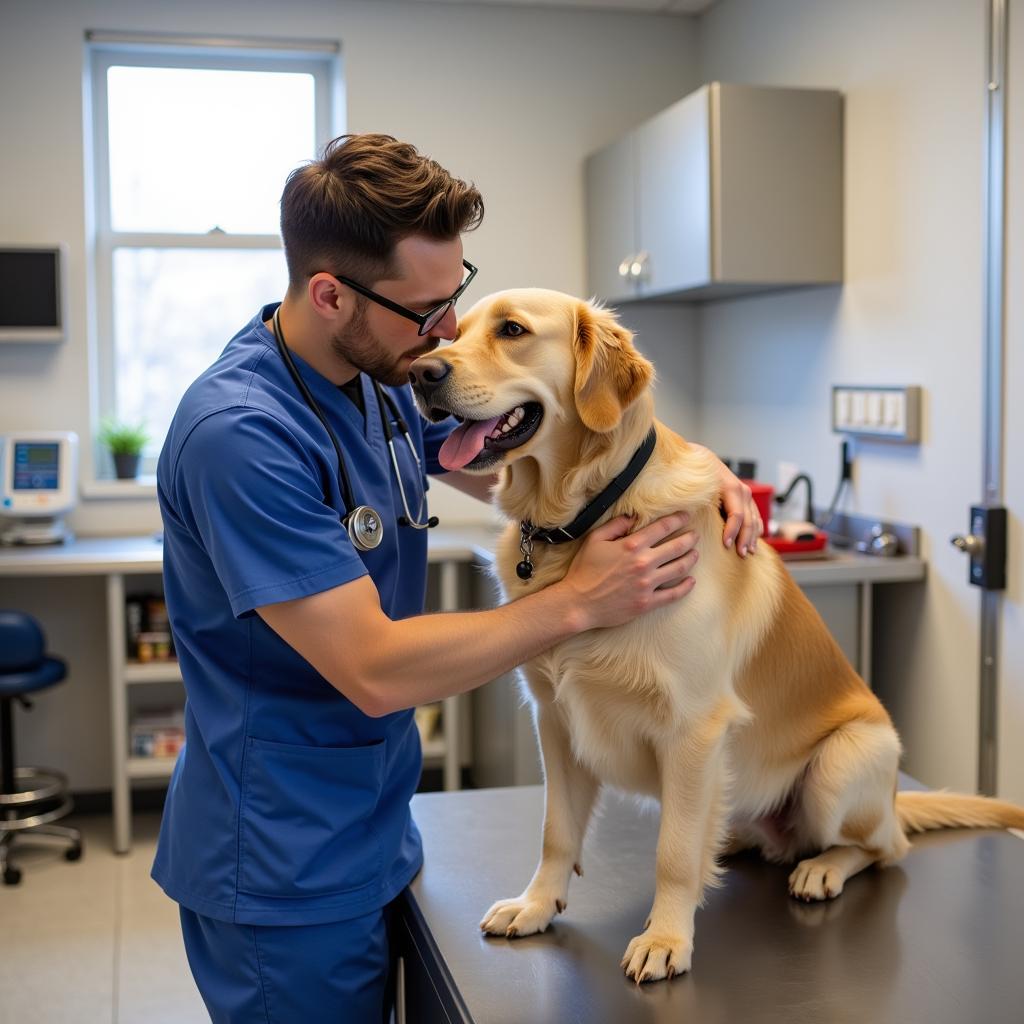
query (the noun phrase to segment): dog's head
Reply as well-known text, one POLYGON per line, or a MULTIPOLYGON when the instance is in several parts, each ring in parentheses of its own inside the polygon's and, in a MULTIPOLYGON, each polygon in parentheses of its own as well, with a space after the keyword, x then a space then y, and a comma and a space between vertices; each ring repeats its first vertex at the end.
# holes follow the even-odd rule
POLYGON ((540 459, 564 447, 566 437, 581 431, 606 434, 618 427, 625 411, 647 388, 653 377, 653 366, 634 349, 631 334, 618 323, 611 311, 561 293, 537 288, 500 292, 479 301, 461 320, 454 344, 413 362, 410 375, 421 412, 435 422, 451 414, 461 421, 441 450, 440 461, 449 470, 489 473, 528 454, 540 459))

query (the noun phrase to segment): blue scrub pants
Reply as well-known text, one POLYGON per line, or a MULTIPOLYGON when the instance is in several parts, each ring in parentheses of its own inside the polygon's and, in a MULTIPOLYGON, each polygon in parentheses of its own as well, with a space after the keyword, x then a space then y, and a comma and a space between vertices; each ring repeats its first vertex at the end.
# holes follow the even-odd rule
POLYGON ((379 1024, 388 1021, 394 996, 388 928, 392 912, 390 906, 356 919, 319 925, 295 926, 266 926, 240 925, 216 920, 180 907, 183 938, 191 971, 214 1024, 379 1024))

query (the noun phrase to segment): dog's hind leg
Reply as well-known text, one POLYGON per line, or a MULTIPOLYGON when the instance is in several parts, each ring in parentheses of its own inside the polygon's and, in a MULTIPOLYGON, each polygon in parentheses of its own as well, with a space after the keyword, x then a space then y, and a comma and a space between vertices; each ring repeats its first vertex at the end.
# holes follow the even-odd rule
POLYGON ((846 880, 878 860, 878 853, 854 846, 833 846, 817 856, 800 862, 789 877, 789 888, 791 895, 808 902, 834 898, 842 892, 846 880))
POLYGON ((910 846, 895 815, 894 796, 900 748, 897 734, 886 723, 854 721, 841 726, 821 743, 801 786, 797 831, 801 845, 824 851, 799 863, 789 878, 789 890, 792 896, 809 902, 838 897, 848 879, 873 863, 892 863, 903 856, 910 846))
POLYGON ((495 902, 483 917, 480 928, 488 934, 516 937, 544 931, 554 916, 566 909, 569 882, 573 870, 581 874, 580 863, 583 840, 598 789, 598 780, 573 755, 569 734, 558 710, 549 703, 542 702, 535 705, 535 719, 541 747, 545 780, 545 810, 541 859, 530 883, 520 896, 495 902))

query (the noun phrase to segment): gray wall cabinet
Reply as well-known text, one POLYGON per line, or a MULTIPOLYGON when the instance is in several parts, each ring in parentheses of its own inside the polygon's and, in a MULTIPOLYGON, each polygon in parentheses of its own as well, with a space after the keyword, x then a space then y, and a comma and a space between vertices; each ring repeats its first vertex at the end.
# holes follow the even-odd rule
POLYGON ((649 298, 699 300, 788 287, 839 283, 842 278, 842 96, 834 90, 791 89, 712 83, 692 93, 587 159, 586 172, 588 288, 596 298, 616 302, 649 298))

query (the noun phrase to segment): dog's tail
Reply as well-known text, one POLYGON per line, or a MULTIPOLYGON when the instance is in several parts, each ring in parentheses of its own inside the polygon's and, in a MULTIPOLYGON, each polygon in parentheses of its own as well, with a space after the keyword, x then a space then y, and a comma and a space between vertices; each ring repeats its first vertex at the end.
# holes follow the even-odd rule
POLYGON ((910 833, 949 828, 1009 828, 1024 829, 1024 808, 1008 802, 991 798, 945 792, 901 791, 896 794, 895 807, 898 820, 905 833, 910 833))

